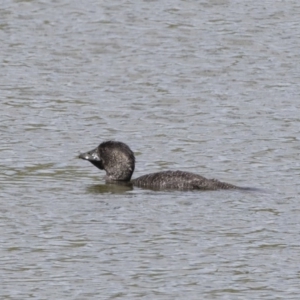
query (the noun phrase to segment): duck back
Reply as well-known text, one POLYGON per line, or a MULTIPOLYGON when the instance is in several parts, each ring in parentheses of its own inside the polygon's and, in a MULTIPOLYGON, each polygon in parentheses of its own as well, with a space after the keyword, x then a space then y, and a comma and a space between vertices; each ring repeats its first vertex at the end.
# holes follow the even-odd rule
POLYGON ((235 189, 239 187, 227 183, 221 182, 215 179, 207 179, 204 177, 190 172, 178 171, 164 171, 162 172, 152 173, 137 178, 132 180, 132 184, 138 187, 158 189, 167 189, 190 190, 206 190, 229 189, 235 189))

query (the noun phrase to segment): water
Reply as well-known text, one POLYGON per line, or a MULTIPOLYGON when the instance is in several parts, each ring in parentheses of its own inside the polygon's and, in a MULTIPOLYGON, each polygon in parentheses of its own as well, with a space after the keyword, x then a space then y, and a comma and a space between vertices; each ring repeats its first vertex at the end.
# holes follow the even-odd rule
POLYGON ((2 1, 0 8, 1 71, 0 78, 1 162, 0 187, 1 299, 182 299, 297 299, 299 295, 300 224, 298 198, 299 194, 299 107, 299 20, 300 4, 296 1, 151 1, 63 1, 2 1), (239 185, 262 188, 262 192, 217 191, 213 192, 158 192, 105 185, 101 178, 104 174, 86 162, 76 158, 79 152, 91 149, 105 139, 125 141, 135 151, 137 162, 134 177, 159 170, 176 169, 186 170, 239 185))

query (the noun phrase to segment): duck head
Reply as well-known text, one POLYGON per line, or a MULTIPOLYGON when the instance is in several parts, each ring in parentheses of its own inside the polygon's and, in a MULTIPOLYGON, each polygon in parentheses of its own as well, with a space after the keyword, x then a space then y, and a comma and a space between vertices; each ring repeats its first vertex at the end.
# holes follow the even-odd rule
POLYGON ((106 175, 105 179, 109 182, 118 181, 130 181, 132 175, 134 171, 135 165, 135 159, 134 155, 132 151, 125 143, 114 141, 107 141, 100 144, 99 146, 92 150, 79 155, 79 158, 86 160, 90 162, 95 166, 100 169, 106 171, 106 175))

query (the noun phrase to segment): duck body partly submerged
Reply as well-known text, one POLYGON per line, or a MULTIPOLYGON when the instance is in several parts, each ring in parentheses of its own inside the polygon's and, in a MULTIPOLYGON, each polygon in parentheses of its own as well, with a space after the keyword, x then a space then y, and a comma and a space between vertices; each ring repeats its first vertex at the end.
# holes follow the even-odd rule
POLYGON ((213 179, 206 179, 205 177, 189 172, 182 171, 176 170, 178 171, 165 171, 148 174, 137 178, 132 180, 133 185, 144 188, 165 189, 193 190, 195 189, 204 190, 230 189, 238 188, 236 186, 213 179))
POLYGON ((106 171, 105 181, 112 183, 127 183, 138 187, 162 190, 163 189, 188 190, 206 190, 229 189, 244 189, 237 186, 219 181, 215 179, 209 179, 194 173, 182 171, 165 171, 147 174, 132 180, 131 178, 135 168, 135 157, 133 152, 125 143, 114 141, 107 141, 102 143, 94 149, 85 153, 80 154, 79 158, 90 161, 93 165, 102 170, 106 171))

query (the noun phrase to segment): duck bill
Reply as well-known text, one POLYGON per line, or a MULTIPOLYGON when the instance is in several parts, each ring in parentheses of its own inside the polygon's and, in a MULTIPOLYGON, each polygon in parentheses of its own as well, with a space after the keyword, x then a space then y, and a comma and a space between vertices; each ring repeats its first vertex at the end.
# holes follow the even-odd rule
POLYGON ((80 154, 79 157, 81 159, 86 160, 90 162, 96 167, 99 169, 103 170, 104 169, 103 164, 101 158, 99 154, 98 147, 90 151, 80 154))
POLYGON ((98 152, 98 147, 90 151, 83 153, 82 152, 79 156, 80 159, 87 160, 91 162, 100 162, 101 160, 100 156, 98 152))

